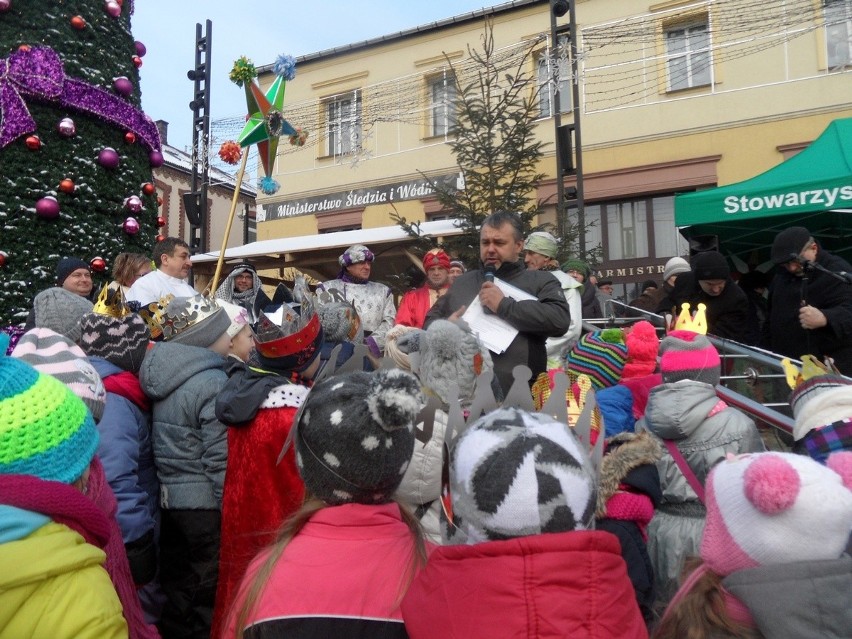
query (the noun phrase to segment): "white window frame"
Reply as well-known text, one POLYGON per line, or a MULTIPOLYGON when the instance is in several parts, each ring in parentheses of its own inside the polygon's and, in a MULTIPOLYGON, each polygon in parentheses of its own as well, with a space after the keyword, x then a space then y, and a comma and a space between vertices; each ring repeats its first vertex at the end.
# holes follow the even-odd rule
POLYGON ((441 74, 430 77, 427 81, 429 104, 429 135, 433 137, 444 137, 452 134, 457 125, 458 120, 457 107, 457 96, 455 80, 453 73, 445 71, 441 74))
POLYGON ((569 113, 572 109, 571 70, 569 53, 570 47, 568 35, 558 35, 557 40, 558 44, 556 60, 552 54, 553 49, 549 46, 541 52, 536 61, 536 78, 538 90, 539 113, 541 118, 553 117, 555 93, 552 88, 558 84, 560 113, 569 113))
POLYGON ((348 155, 358 151, 361 147, 362 131, 362 102, 360 90, 354 91, 335 96, 326 100, 324 104, 325 116, 326 152, 328 156, 337 156, 348 155))
POLYGON ((709 21, 705 19, 700 21, 696 21, 664 27, 664 35, 666 54, 667 86, 669 91, 677 91, 702 86, 712 85, 712 56, 710 42, 710 28, 709 21), (682 47, 672 52, 672 45, 676 44, 674 38, 679 35, 682 39, 682 47))
POLYGON ((852 65, 852 0, 824 0, 825 33, 827 62, 830 70, 841 69, 852 65))

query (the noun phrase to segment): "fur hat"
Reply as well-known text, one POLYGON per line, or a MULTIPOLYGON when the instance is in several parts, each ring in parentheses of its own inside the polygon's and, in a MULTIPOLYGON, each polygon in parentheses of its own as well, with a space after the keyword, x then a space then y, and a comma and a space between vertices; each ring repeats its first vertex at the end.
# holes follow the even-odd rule
POLYGON ((52 330, 75 342, 79 340, 81 333, 81 321, 84 315, 92 311, 93 305, 88 299, 59 287, 52 287, 40 292, 34 299, 34 327, 39 328, 44 328, 52 330))
POLYGON ((689 331, 681 330, 676 330, 671 332, 662 340, 660 348, 661 357, 660 362, 660 371, 664 383, 676 382, 682 380, 689 380, 707 383, 715 386, 719 384, 721 372, 721 361, 717 351, 706 336, 689 331))
POLYGON ((663 275, 663 283, 667 282, 672 275, 677 275, 685 272, 689 272, 691 268, 687 260, 681 257, 672 257, 665 264, 663 275))
POLYGON ((531 233, 526 239, 524 248, 526 250, 538 253, 552 259, 555 259, 558 251, 558 241, 551 233, 542 231, 531 233))
POLYGON ((692 269, 695 275, 696 281, 707 280, 726 280, 730 275, 730 268, 726 259, 722 254, 717 251, 707 251, 696 254, 692 259, 692 269))
POLYGON ((446 320, 434 320, 426 331, 421 332, 419 337, 419 377, 424 387, 434 392, 444 404, 448 403, 449 391, 452 386, 457 388, 459 397, 463 402, 472 400, 476 378, 483 370, 491 370, 493 366, 490 353, 473 334, 454 323, 446 320))
POLYGON ((836 559, 844 553, 852 526, 852 452, 843 452, 830 456, 826 467, 807 457, 788 453, 769 452, 730 457, 716 465, 706 480, 707 518, 699 553, 710 570, 722 576, 747 568, 796 562, 836 559))
POLYGON ((125 303, 120 286, 115 282, 102 289, 97 302, 92 312, 84 315, 81 321, 81 336, 78 343, 86 355, 101 357, 125 371, 138 372, 147 350, 150 340, 150 334, 147 324, 138 314, 131 312, 125 303))
POLYGON ((317 311, 325 336, 325 341, 334 343, 347 342, 360 343, 363 339, 363 330, 359 316, 354 306, 350 302, 332 301, 332 302, 320 305, 317 311))
MULTIPOLYGON (((622 489, 622 485, 628 481, 632 472, 643 466, 653 467, 651 478, 656 472, 656 462, 662 458, 662 449, 657 440, 646 431, 636 433, 621 433, 611 438, 607 437, 607 450, 601 461, 598 485, 596 516, 602 518, 607 516, 607 502, 622 489)), ((640 489, 642 493, 647 495, 656 507, 662 500, 662 493, 657 472, 655 486, 653 481, 643 482, 641 486, 630 486, 640 489)))
POLYGON ((363 245, 358 244, 349 247, 338 259, 339 264, 343 269, 354 264, 365 262, 372 262, 375 257, 372 251, 363 245))
POLYGON ((595 388, 599 389, 614 385, 620 380, 625 362, 627 358, 627 348, 624 342, 624 333, 619 329, 606 329, 599 331, 595 331, 584 334, 568 354, 566 362, 570 379, 574 381, 579 375, 584 374, 589 376, 595 388))
POLYGON ((200 294, 190 297, 177 297, 172 299, 166 304, 161 320, 164 341, 205 348, 212 346, 230 328, 231 322, 225 309, 219 305, 215 299, 200 294))
POLYGON ((483 416, 462 434, 453 450, 449 475, 453 522, 445 522, 443 533, 445 544, 468 544, 548 533, 593 529, 596 497, 595 475, 587 455, 577 437, 567 425, 541 413, 530 413, 514 408, 502 408, 483 416))
POLYGON ((100 420, 104 413, 106 401, 106 391, 100 377, 93 367, 80 347, 61 335, 48 329, 37 328, 23 334, 11 356, 25 361, 40 372, 55 377, 79 397, 90 411, 96 422, 100 420))
POLYGON ((22 474, 65 483, 72 483, 82 476, 95 454, 99 438, 92 416, 83 403, 69 388, 50 375, 40 372, 24 361, 3 355, 8 345, 8 336, 0 332, 0 422, 3 432, 0 438, 0 474, 22 474))
POLYGON ((371 373, 357 372, 327 378, 313 387, 295 419, 296 428, 295 439, 297 464, 307 490, 330 506, 351 503, 376 504, 389 502, 400 483, 410 462, 414 446, 414 424, 424 401, 415 376, 398 369, 391 369, 371 373))
POLYGON ((771 253, 771 260, 776 264, 784 264, 792 260, 794 256, 798 256, 808 244, 812 237, 811 233, 806 228, 799 226, 794 226, 783 230, 777 234, 773 242, 771 253))
POLYGON ((656 369, 660 343, 656 330, 652 324, 645 320, 641 320, 632 326, 625 338, 627 350, 627 358, 623 366, 622 379, 641 377, 652 374, 656 369))
POLYGON ((65 257, 60 259, 57 265, 57 286, 61 288, 65 280, 71 273, 79 269, 85 269, 91 273, 91 268, 89 264, 79 258, 71 257, 65 257))
POLYGON ((428 271, 430 268, 439 267, 449 270, 450 266, 450 259, 447 253, 441 249, 432 249, 423 256, 422 262, 424 271, 428 271))

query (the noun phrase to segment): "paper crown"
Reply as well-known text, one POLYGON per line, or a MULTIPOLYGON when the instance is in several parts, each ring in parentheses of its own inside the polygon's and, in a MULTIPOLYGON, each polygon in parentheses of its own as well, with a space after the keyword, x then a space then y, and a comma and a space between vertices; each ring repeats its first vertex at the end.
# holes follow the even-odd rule
POLYGON ((176 299, 174 295, 170 294, 143 308, 139 312, 148 325, 153 341, 167 341, 182 332, 204 321, 222 309, 214 299, 206 295, 200 294, 187 298, 178 308, 171 302, 176 299))
MULTIPOLYGON (((568 389, 565 394, 565 398, 567 410, 567 422, 572 428, 576 427, 585 408, 590 393, 594 394, 592 379, 588 375, 582 374, 577 377, 575 384, 577 391, 575 395, 573 387, 568 389)), ((547 412, 544 407, 549 405, 555 385, 556 370, 552 370, 548 373, 541 373, 531 389, 534 407, 537 412, 547 412)), ((589 414, 591 431, 596 434, 594 440, 601 431, 603 420, 599 409, 595 407, 589 414)))
POLYGON ((703 335, 707 335, 706 305, 702 303, 698 303, 696 312, 690 315, 690 304, 686 302, 681 305, 681 312, 673 322, 668 325, 667 333, 676 330, 684 330, 703 335))
POLYGON ((165 320, 165 310, 169 303, 176 296, 169 294, 139 309, 139 314, 148 326, 153 341, 163 341, 163 324, 165 320))
POLYGON ((842 375, 830 357, 826 357, 824 363, 819 361, 815 356, 807 354, 802 356, 802 365, 801 369, 795 366, 789 358, 782 359, 782 367, 786 376, 786 380, 790 388, 794 390, 803 383, 815 377, 827 375, 842 375))
POLYGON ((92 312, 96 314, 121 319, 133 313, 126 303, 120 284, 117 282, 113 282, 104 286, 99 293, 98 298, 93 308, 92 312))
POLYGON ((263 310, 259 309, 259 318, 253 329, 256 352, 268 358, 278 358, 298 353, 316 340, 321 328, 319 317, 316 312, 316 298, 309 290, 304 278, 297 277, 291 297, 279 287, 270 303, 263 310), (289 296, 289 301, 283 301, 289 296))

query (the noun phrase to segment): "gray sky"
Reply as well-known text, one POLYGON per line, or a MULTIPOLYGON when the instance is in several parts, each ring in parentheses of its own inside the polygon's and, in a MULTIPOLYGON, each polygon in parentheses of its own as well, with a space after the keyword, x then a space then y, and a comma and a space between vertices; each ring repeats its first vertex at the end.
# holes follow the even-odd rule
POLYGON ((185 73, 194 66, 195 25, 210 19, 212 23, 212 41, 211 116, 213 120, 246 114, 244 93, 227 78, 234 59, 246 54, 257 66, 272 63, 279 54, 299 56, 329 48, 393 33, 501 3, 501 0, 333 0, 304 2, 243 0, 239 2, 219 0, 136 0, 132 23, 134 38, 146 45, 147 50, 141 71, 143 109, 153 120, 162 119, 169 122, 169 143, 181 149, 191 143, 191 112, 188 105, 192 98, 192 84, 185 73))

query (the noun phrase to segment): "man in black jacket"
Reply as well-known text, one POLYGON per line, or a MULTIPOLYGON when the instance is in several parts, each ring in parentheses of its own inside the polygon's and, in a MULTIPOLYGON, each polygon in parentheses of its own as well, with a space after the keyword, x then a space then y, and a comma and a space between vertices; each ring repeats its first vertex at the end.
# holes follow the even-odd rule
POLYGON ((458 277, 427 314, 424 327, 437 318, 457 319, 477 295, 483 307, 508 323, 519 331, 505 352, 492 354, 496 376, 504 392, 508 392, 513 382, 512 369, 520 363, 529 366, 533 373, 533 380, 546 369, 546 357, 545 342, 547 338, 563 335, 570 326, 570 312, 558 280, 548 272, 527 270, 520 256, 524 246, 521 223, 517 214, 509 212, 498 212, 490 215, 483 222, 480 233, 480 269, 470 271, 458 277), (486 280, 486 272, 538 298, 534 300, 516 300, 506 296, 495 283, 486 280))
POLYGON ((852 267, 844 260, 829 253, 820 247, 805 227, 791 227, 779 233, 774 240, 771 256, 779 269, 770 286, 768 302, 769 312, 764 327, 764 344, 777 353, 798 359, 806 353, 821 358, 829 355, 843 374, 852 376, 852 285, 842 283, 832 276, 813 267, 811 262, 833 272, 852 272, 852 267))

